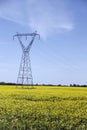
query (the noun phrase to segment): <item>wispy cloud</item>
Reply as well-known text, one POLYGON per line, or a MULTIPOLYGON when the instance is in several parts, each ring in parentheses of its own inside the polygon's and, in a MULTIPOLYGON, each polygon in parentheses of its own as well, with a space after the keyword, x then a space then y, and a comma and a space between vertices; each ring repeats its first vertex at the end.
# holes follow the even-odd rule
POLYGON ((27 0, 23 1, 19 0, 11 1, 13 0, 3 0, 3 1, 0 5, 0 17, 11 21, 17 22, 17 23, 26 25, 30 27, 32 31, 33 30, 37 30, 44 39, 48 36, 53 32, 60 30, 69 30, 69 31, 73 29, 74 27, 71 17, 71 16, 70 12, 68 8, 66 8, 67 4, 67 1, 66 4, 64 0, 54 0, 56 1, 50 0, 27 0))

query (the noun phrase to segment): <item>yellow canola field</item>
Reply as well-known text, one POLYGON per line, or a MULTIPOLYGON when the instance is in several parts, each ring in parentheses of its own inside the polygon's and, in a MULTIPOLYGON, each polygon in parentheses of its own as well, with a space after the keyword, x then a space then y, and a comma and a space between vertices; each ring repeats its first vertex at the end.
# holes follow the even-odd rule
POLYGON ((63 87, 45 86, 40 86, 32 88, 11 86, 0 86, 0 130, 86 130, 87 128, 87 88, 73 87, 63 87))

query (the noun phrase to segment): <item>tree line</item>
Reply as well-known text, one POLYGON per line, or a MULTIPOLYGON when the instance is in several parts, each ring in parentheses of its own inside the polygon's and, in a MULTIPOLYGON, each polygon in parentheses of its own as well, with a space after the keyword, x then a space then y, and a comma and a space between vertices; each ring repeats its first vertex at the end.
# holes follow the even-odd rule
MULTIPOLYGON (((87 85, 83 85, 75 84, 66 85, 58 84, 59 85, 51 84, 41 84, 35 83, 37 84, 33 84, 33 86, 54 86, 59 87, 57 86, 66 87, 87 87, 87 85)), ((17 85, 16 83, 8 82, 0 82, 0 85, 17 85)), ((23 84, 18 84, 18 85, 22 85, 23 84)))

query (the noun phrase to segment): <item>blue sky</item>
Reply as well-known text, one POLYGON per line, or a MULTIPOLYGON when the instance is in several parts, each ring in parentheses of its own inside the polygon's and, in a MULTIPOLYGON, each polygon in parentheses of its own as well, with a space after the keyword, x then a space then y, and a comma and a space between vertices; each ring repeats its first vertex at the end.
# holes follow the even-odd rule
POLYGON ((72 83, 81 84, 87 84, 87 4, 86 0, 31 0, 0 0, 0 81, 11 82, 16 82, 17 77, 19 69, 20 61, 22 53, 22 52, 21 48, 17 39, 13 40, 13 35, 17 33, 15 32, 24 33, 29 33, 33 32, 37 30, 41 37, 41 39, 36 38, 31 49, 30 55, 31 57, 32 72, 33 74, 34 83, 59 84, 74 84, 72 83))

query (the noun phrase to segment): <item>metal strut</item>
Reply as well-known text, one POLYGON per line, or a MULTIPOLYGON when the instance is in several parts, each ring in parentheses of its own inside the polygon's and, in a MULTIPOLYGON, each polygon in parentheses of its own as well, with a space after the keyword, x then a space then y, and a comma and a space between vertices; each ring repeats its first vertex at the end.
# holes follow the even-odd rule
POLYGON ((29 53, 32 45, 34 41, 36 36, 38 35, 40 39, 40 35, 36 33, 38 32, 35 31, 34 33, 21 34, 17 33, 17 34, 13 36, 13 40, 15 36, 16 37, 17 37, 21 46, 23 52, 20 65, 19 71, 17 79, 17 85, 22 85, 33 86, 33 79, 31 67, 30 54, 29 53), (26 37, 26 40, 28 36, 32 37, 32 39, 26 48, 26 46, 24 46, 24 44, 22 42, 21 37, 26 37))

